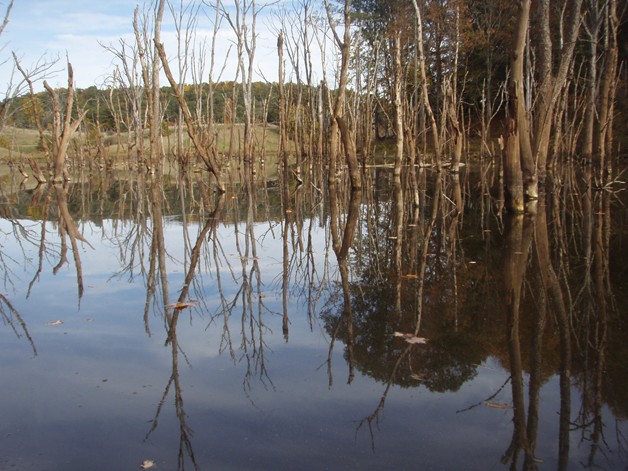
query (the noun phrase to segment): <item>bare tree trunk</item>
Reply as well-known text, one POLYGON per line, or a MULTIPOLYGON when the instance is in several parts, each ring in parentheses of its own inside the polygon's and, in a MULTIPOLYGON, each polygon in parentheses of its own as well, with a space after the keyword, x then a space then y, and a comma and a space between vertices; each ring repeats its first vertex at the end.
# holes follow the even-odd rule
POLYGON ((600 83, 598 113, 598 125, 595 137, 595 146, 594 150, 596 159, 595 165, 599 180, 599 184, 603 182, 605 177, 610 175, 610 160, 607 155, 611 151, 608 136, 612 136, 612 112, 615 95, 618 55, 618 31, 617 0, 610 0, 606 8, 603 47, 603 62, 600 75, 600 83))
MULTIPOLYGON (((532 89, 530 81, 530 74, 526 72, 531 68, 530 63, 529 27, 530 17, 531 1, 524 0, 520 3, 522 11, 526 11, 526 25, 523 33, 525 36, 523 46, 521 53, 525 58, 522 57, 521 62, 522 70, 521 75, 521 79, 516 81, 517 91, 516 109, 517 113, 517 124, 519 128, 520 152, 520 157, 522 173, 524 197, 528 199, 534 200, 538 199, 538 178, 536 164, 533 158, 531 136, 530 111, 532 96, 532 89), (528 70, 524 71, 526 65, 528 70)), ((517 70, 516 74, 520 74, 517 70)))
POLYGON ((428 85, 426 75, 427 70, 426 65, 424 49, 423 32, 423 23, 422 14, 416 0, 412 0, 415 11, 417 24, 417 41, 419 65, 419 73, 421 77, 421 86, 423 102, 427 116, 429 120, 434 149, 435 162, 438 169, 441 170, 442 162, 441 156, 442 150, 438 127, 430 102, 429 97, 428 85))
POLYGON ((143 140, 142 95, 137 80, 137 65, 143 60, 139 53, 145 51, 140 44, 138 9, 134 13, 134 28, 138 33, 136 37, 136 47, 130 47, 124 40, 120 40, 120 48, 116 49, 112 46, 104 48, 120 61, 120 66, 113 72, 113 80, 124 93, 125 98, 126 118, 122 110, 119 94, 117 100, 117 108, 111 101, 112 115, 119 115, 117 120, 125 124, 127 131, 127 157, 131 159, 131 150, 135 147, 135 165, 140 166, 143 162, 144 157, 143 140))
POLYGON ((182 110, 187 127, 188 134, 194 145, 196 150, 203 160, 209 172, 215 177, 218 187, 221 192, 225 191, 220 178, 220 165, 214 153, 216 147, 204 145, 204 141, 197 131, 197 127, 194 124, 192 116, 183 95, 176 82, 169 67, 167 58, 162 44, 155 44, 156 49, 163 65, 164 71, 182 110))
POLYGON ((65 161, 71 137, 79 126, 86 114, 84 110, 74 122, 72 120, 72 112, 74 96, 73 71, 71 64, 67 62, 68 74, 68 85, 65 112, 64 116, 62 117, 59 99, 57 92, 44 80, 44 85, 53 102, 53 134, 52 138, 53 170, 53 182, 59 183, 69 179, 65 165, 65 161))
MULTIPOLYGON (((278 103, 279 111, 279 138, 278 165, 280 161, 287 162, 287 155, 286 150, 287 146, 286 125, 287 127, 286 109, 286 105, 284 85, 283 56, 283 32, 280 31, 278 37, 277 45, 279 62, 278 67, 278 77, 279 105, 278 103)), ((288 166, 285 164, 284 168, 288 166)), ((286 178, 287 174, 283 177, 286 178)))
POLYGON ((512 48, 511 67, 511 74, 509 78, 509 113, 506 119, 506 127, 504 165, 504 172, 506 191, 506 207, 510 212, 521 213, 524 209, 524 195, 521 150, 521 132, 528 132, 529 128, 526 124, 526 119, 524 88, 523 82, 524 78, 524 53, 529 17, 531 0, 518 0, 519 15, 512 48))
MULTIPOLYGON (((153 104, 153 95, 151 91, 151 81, 149 71, 149 60, 147 53, 148 42, 145 36, 145 29, 146 17, 143 18, 144 30, 141 27, 140 22, 139 7, 136 7, 134 13, 134 21, 133 25, 136 42, 138 58, 141 68, 141 72, 147 104, 146 110, 149 116, 149 123, 153 123, 152 114, 154 109, 153 104)), ((152 163, 152 156, 148 157, 149 163, 145 161, 143 153, 143 123, 140 129, 136 129, 135 139, 138 155, 138 165, 144 164, 149 170, 152 163)), ((143 122, 141 108, 136 109, 138 121, 143 122)))
POLYGON ((236 17, 234 21, 225 8, 221 7, 224 16, 227 20, 236 36, 237 40, 238 66, 239 73, 242 78, 242 87, 244 106, 244 153, 243 157, 246 167, 252 163, 254 147, 253 134, 254 119, 253 110, 252 78, 254 69, 254 60, 256 49, 256 21, 259 10, 256 6, 255 0, 234 0, 236 17), (249 12, 251 16, 251 24, 248 23, 249 12), (244 53, 246 53, 247 62, 245 63, 244 53))
MULTIPOLYGON (((536 27, 534 36, 537 54, 537 80, 539 84, 535 106, 533 155, 536 162, 539 179, 543 180, 548 162, 548 156, 552 129, 558 127, 554 126, 555 118, 555 109, 567 81, 580 26, 582 0, 571 0, 565 3, 564 20, 567 30, 561 43, 557 48, 560 53, 559 62, 555 74, 552 70, 553 65, 552 44, 550 29, 550 0, 537 0, 535 13, 536 27)), ((562 32, 563 21, 560 26, 562 32)))
MULTIPOLYGON (((184 5, 182 0, 180 0, 179 8, 176 12, 173 5, 169 3, 170 12, 173 17, 177 40, 177 57, 178 67, 179 89, 184 91, 186 78, 189 67, 189 56, 194 60, 194 52, 191 48, 192 42, 192 38, 195 33, 195 29, 199 10, 199 6, 194 4, 184 5)), ((180 106, 177 114, 176 133, 176 157, 181 169, 185 169, 188 159, 184 141, 183 127, 184 123, 184 117, 180 106)), ((202 97, 197 97, 197 106, 202 103, 202 97)), ((201 113, 197 113, 197 118, 200 118, 201 113)))
MULTIPOLYGON (((9 110, 11 103, 11 98, 10 100, 11 93, 7 90, 6 99, 1 100, 0 107, 0 133, 3 130, 9 110)), ((5 29, 8 24, 11 11, 13 7, 13 0, 11 0, 7 6, 3 17, 0 26, 0 35, 1 37, 5 29)), ((9 89, 13 88, 10 85, 9 89)), ((23 74, 22 70, 19 71, 23 74)))
POLYGON ((404 112, 402 100, 402 84, 403 70, 401 62, 401 32, 397 31, 393 39, 394 59, 394 93, 395 115, 396 149, 394 172, 396 178, 400 176, 402 167, 404 150, 404 112))
MULTIPOLYGON (((14 63, 28 85, 29 91, 35 123, 38 131, 40 148, 42 149, 49 165, 52 164, 50 152, 47 141, 44 134, 44 130, 41 121, 40 111, 36 101, 33 82, 29 74, 21 65, 15 52, 13 52, 14 63)), ((42 182, 38 177, 38 181, 41 183, 45 182, 45 178, 42 182)), ((4 24, 1 28, 4 29, 4 24)), ((5 17, 5 24, 7 20, 5 17)), ((11 2, 10 8, 13 2, 11 2)))
POLYGON ((456 30, 455 49, 453 75, 450 86, 445 88, 452 94, 448 100, 449 105, 448 110, 449 119, 453 134, 453 150, 451 160, 451 165, 450 170, 454 173, 458 173, 462 155, 464 138, 463 125, 460 124, 459 113, 461 108, 459 104, 458 89, 457 83, 458 79, 458 65, 460 41, 459 10, 460 9, 456 8, 456 30))
POLYGON ((215 8, 214 27, 212 34, 210 57, 210 66, 208 82, 208 91, 209 113, 207 128, 207 134, 212 143, 212 148, 210 152, 217 156, 217 132, 215 135, 214 127, 215 123, 214 96, 214 78, 215 58, 216 40, 220 25, 220 18, 221 0, 216 0, 215 8))
POLYGON ((583 157, 587 163, 592 163, 594 147, 594 133, 597 109, 596 110, 597 99, 598 77, 598 54, 597 50, 601 24, 603 19, 602 15, 600 11, 599 0, 588 0, 588 22, 585 22, 584 27, 588 37, 588 52, 586 88, 586 100, 584 130, 581 152, 583 157))
MULTIPOLYGON (((160 83, 159 76, 160 70, 159 61, 155 53, 153 53, 152 62, 152 87, 149 93, 152 93, 152 105, 149 130, 150 134, 150 146, 151 152, 152 168, 160 174, 162 165, 161 159, 162 155, 161 134, 162 136, 161 121, 160 83)), ((155 13, 154 36, 154 44, 159 44, 161 41, 161 26, 165 4, 165 0, 159 0, 155 13)))
MULTIPOLYGON (((345 0, 343 13, 344 23, 344 34, 342 40, 339 36, 332 18, 331 9, 329 4, 329 0, 325 0, 325 6, 329 23, 336 43, 341 52, 341 63, 340 76, 337 93, 333 109, 333 118, 335 122, 331 128, 331 138, 330 147, 334 146, 333 142, 337 139, 334 132, 336 126, 340 131, 346 162, 349 168, 349 174, 353 190, 362 189, 361 174, 358 162, 353 129, 349 127, 344 115, 348 77, 351 43, 351 19, 350 0, 345 0)), ((332 148, 332 159, 334 154, 332 148)))

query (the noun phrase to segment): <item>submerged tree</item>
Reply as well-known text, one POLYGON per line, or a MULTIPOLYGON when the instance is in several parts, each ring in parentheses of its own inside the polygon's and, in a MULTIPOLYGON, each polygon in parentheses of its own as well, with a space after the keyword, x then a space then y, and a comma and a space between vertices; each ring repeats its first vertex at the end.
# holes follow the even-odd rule
POLYGON ((86 115, 86 111, 81 112, 77 118, 73 120, 72 115, 74 99, 74 87, 73 70, 69 61, 67 62, 68 84, 65 110, 62 112, 58 94, 45 80, 44 85, 52 100, 54 117, 53 120, 52 147, 53 181, 59 183, 69 178, 65 164, 68 148, 70 144, 70 140, 86 115))
POLYGON ((345 0, 342 14, 343 22, 343 33, 341 37, 331 11, 329 0, 325 0, 325 7, 329 24, 336 44, 340 52, 340 65, 339 80, 336 94, 332 108, 332 122, 330 130, 330 159, 332 159, 332 169, 336 168, 337 155, 341 144, 349 172, 351 183, 353 189, 361 189, 362 185, 360 169, 358 163, 355 142, 355 133, 345 116, 345 107, 348 84, 349 70, 349 65, 351 50, 351 0, 345 0), (340 135, 341 143, 338 142, 338 130, 340 135))
POLYGON ((504 172, 506 191, 506 208, 512 212, 524 212, 524 166, 527 171, 526 178, 531 178, 535 175, 530 173, 529 159, 531 159, 531 153, 529 147, 529 128, 528 115, 525 108, 524 81, 524 51, 529 19, 531 0, 522 0, 518 2, 519 12, 517 27, 513 41, 511 63, 511 71, 508 84, 509 100, 508 114, 506 118, 506 127, 504 161, 504 172))

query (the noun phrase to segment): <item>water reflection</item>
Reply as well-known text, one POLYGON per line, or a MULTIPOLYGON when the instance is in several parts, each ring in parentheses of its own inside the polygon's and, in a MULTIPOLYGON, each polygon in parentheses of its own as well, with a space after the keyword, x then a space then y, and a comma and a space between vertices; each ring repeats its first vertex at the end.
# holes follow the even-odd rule
MULTIPOLYGON (((116 468, 157 454, 164 468, 192 469, 255 461, 262 468, 303 465, 302 457, 270 455, 263 449, 276 439, 307 441, 311 469, 340 464, 376 468, 384 463, 404 468, 421 461, 444 469, 458 469, 467 462, 485 469, 500 461, 512 469, 595 467, 613 467, 625 462, 626 430, 625 363, 626 294, 620 286, 622 271, 612 261, 625 259, 622 242, 625 229, 616 194, 592 190, 590 178, 580 179, 578 168, 565 168, 547 188, 547 195, 525 216, 502 215, 497 176, 488 167, 453 175, 422 170, 396 178, 384 168, 368 170, 363 191, 352 191, 347 182, 307 175, 297 184, 280 173, 278 179, 232 180, 226 193, 216 193, 194 173, 164 181, 144 176, 129 180, 106 177, 66 186, 51 186, 3 194, 1 253, 6 294, 0 293, 0 315, 19 343, 25 338, 33 354, 69 361, 68 370, 80 370, 80 348, 107 348, 110 339, 127 339, 136 345, 125 359, 95 359, 89 367, 97 373, 111 368, 155 370, 151 383, 162 384, 156 396, 145 391, 137 407, 150 421, 140 436, 124 434, 130 450, 107 463, 116 468), (67 313, 65 346, 78 354, 62 354, 47 322, 55 319, 39 309, 45 296, 52 312, 73 304, 112 329, 108 340, 75 325, 76 317, 67 313), (409 443, 416 435, 438 441, 440 432, 458 428, 478 431, 451 444, 446 439, 408 454, 409 443), (335 462, 323 452, 340 439, 347 461, 335 462), (51 294, 71 280, 75 297, 51 294), (254 435, 257 445, 242 451, 237 440, 254 435), (453 447, 463 458, 442 454, 453 447), (309 429, 328 430, 322 437, 309 429), (239 449, 241 457, 225 456, 239 449), (15 273, 22 264, 26 275, 15 273)), ((7 373, 9 383, 44 382, 44 370, 26 367, 9 352, 14 344, 3 337, 0 352, 20 366, 7 373)), ((3 431, 13 434, 30 415, 14 415, 4 408, 8 419, 3 431)), ((11 388, 9 403, 30 404, 11 388)), ((111 408, 125 407, 120 396, 109 396, 111 408)), ((72 400, 62 404, 73 424, 72 400)), ((18 447, 10 459, 16 461, 25 451, 18 447)), ((78 385, 78 395, 89 394, 87 387, 78 385)), ((135 424, 147 424, 131 414, 135 424)))

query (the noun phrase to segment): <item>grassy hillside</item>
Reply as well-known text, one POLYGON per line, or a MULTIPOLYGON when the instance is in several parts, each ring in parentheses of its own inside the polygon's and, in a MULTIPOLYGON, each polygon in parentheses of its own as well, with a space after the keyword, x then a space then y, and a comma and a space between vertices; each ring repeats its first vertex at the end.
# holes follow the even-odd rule
POLYGON ((38 141, 39 139, 37 130, 19 128, 6 126, 0 136, 0 160, 6 161, 10 158, 16 159, 24 155, 27 157, 42 155, 38 148, 38 141))
MULTIPOLYGON (((22 160, 30 158, 43 159, 44 155, 39 148, 39 138, 37 130, 6 126, 0 136, 0 162, 6 163, 13 162, 18 163, 22 160)), ((258 153, 264 152, 267 157, 276 157, 279 145, 279 133, 277 125, 268 124, 265 130, 261 124, 256 126, 254 136, 255 148, 258 153)), ((218 151, 226 154, 231 146, 234 155, 239 153, 242 146, 244 129, 242 125, 229 126, 225 125, 216 125, 218 151)), ((107 156, 115 161, 124 159, 128 156, 127 143, 127 134, 121 134, 119 140, 115 133, 109 132, 100 137, 107 156)), ((69 151, 70 158, 75 156, 77 149, 81 147, 84 155, 95 155, 99 137, 93 134, 89 135, 79 132, 74 135, 74 144, 69 151)), ((175 126, 171 126, 162 138, 163 146, 167 155, 173 155, 177 147, 177 139, 175 126)), ((186 149, 192 156, 194 152, 184 128, 183 135, 186 149)), ((147 150, 149 146, 147 131, 144 137, 144 145, 147 150)))

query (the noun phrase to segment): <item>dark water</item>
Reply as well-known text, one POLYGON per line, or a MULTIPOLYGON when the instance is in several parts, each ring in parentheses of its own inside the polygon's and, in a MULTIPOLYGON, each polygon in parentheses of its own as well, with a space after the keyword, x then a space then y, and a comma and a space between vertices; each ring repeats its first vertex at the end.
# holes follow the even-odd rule
POLYGON ((458 177, 421 172, 417 205, 409 182, 395 186, 387 170, 368 171, 369 189, 357 194, 309 181, 300 188, 267 182, 232 187, 221 198, 195 176, 184 182, 102 178, 69 185, 20 191, 9 181, 3 182, 0 227, 1 310, 0 353, 2 384, 0 407, 0 470, 137 470, 145 460, 153 460, 157 469, 447 469, 627 469, 628 457, 627 230, 624 192, 593 190, 576 168, 563 170, 530 217, 504 217, 492 172, 464 172, 458 177))

